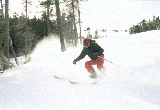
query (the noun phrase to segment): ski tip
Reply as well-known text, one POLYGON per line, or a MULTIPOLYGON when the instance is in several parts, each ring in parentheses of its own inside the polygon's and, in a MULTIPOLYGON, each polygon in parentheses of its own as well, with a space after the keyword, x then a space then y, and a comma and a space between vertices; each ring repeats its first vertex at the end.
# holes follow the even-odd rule
POLYGON ((87 83, 86 81, 86 83, 84 82, 85 83, 71 81, 70 80, 68 81, 72 84, 80 84, 78 83, 83 84, 97 84, 98 82, 87 83))
POLYGON ((65 78, 57 77, 59 76, 54 76, 54 78, 59 79, 63 79, 65 78))
POLYGON ((74 82, 69 80, 70 83, 73 84, 78 84, 78 82, 74 82))
POLYGON ((97 84, 97 82, 93 82, 92 84, 97 84))

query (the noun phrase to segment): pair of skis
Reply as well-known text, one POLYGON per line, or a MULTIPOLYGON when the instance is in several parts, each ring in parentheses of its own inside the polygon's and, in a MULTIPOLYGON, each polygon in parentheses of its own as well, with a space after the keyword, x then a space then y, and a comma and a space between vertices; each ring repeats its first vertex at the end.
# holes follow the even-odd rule
POLYGON ((69 80, 67 81, 71 84, 80 84, 81 83, 82 84, 83 83, 96 84, 99 82, 95 80, 97 79, 91 79, 93 80, 88 82, 86 81, 87 82, 74 81, 70 79, 61 77, 54 75, 55 80, 56 79, 65 80, 69 80))

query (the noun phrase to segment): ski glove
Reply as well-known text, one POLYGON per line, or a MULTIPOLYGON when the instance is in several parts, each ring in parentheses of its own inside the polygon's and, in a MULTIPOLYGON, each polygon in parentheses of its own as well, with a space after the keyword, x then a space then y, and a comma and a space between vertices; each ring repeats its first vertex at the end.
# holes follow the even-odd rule
POLYGON ((73 64, 76 64, 76 61, 73 61, 73 64))
POLYGON ((95 55, 94 56, 97 58, 99 55, 97 52, 93 54, 95 55))

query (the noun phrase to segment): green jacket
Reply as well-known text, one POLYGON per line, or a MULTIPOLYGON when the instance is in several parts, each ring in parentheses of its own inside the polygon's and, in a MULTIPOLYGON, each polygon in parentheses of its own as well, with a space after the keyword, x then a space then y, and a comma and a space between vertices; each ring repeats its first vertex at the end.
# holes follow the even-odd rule
POLYGON ((87 48, 84 47, 82 51, 81 50, 81 54, 73 61, 77 61, 76 62, 82 59, 87 55, 93 60, 97 59, 97 57, 103 55, 104 50, 96 43, 90 43, 90 46, 87 48))

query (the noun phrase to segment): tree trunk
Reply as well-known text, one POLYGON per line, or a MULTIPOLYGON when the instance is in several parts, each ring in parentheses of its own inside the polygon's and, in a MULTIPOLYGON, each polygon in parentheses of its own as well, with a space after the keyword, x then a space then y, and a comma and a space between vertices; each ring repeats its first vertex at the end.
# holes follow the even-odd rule
POLYGON ((16 54, 14 50, 11 38, 9 37, 10 42, 11 50, 13 54, 17 65, 19 66, 19 64, 18 60, 16 56, 16 54))
POLYGON ((28 13, 28 8, 27 3, 28 5, 28 0, 26 0, 26 26, 25 39, 25 58, 27 58, 28 48, 27 49, 28 45, 27 47, 28 42, 27 44, 28 40, 27 30, 28 28, 28 22, 27 18, 28 14, 27 11, 28 13))
POLYGON ((77 30, 75 20, 74 7, 74 0, 72 0, 72 4, 73 14, 73 19, 74 31, 74 37, 75 47, 77 47, 77 30))
POLYGON ((75 46, 74 40, 75 40, 73 27, 73 19, 71 22, 71 26, 70 27, 71 32, 72 44, 74 48, 75 46))
POLYGON ((81 31, 81 22, 80 15, 80 11, 78 7, 78 9, 79 21, 80 34, 80 43, 82 46, 82 42, 81 31))
POLYGON ((50 34, 50 26, 49 19, 50 21, 49 16, 49 11, 50 5, 51 4, 47 3, 47 23, 48 35, 50 34))
POLYGON ((0 65, 2 70, 0 71, 3 71, 12 67, 13 67, 12 63, 10 63, 10 62, 5 56, 1 48, 0 49, 0 65))
POLYGON ((7 0, 5 0, 5 39, 6 37, 5 42, 5 55, 9 60, 9 20, 8 7, 9 1, 7 0))
POLYGON ((28 14, 28 2, 29 4, 28 0, 26 0, 26 25, 25 30, 26 28, 25 33, 25 58, 27 59, 29 57, 28 54, 31 50, 29 39, 30 35, 29 37, 29 29, 28 22, 29 24, 28 19, 29 19, 28 14))
POLYGON ((61 46, 61 51, 64 52, 65 51, 65 47, 63 33, 62 25, 60 13, 59 0, 56 0, 55 2, 56 8, 57 20, 59 27, 60 40, 61 46))
POLYGON ((3 9, 3 5, 2 0, 0 0, 2 11, 2 19, 4 19, 3 9))

